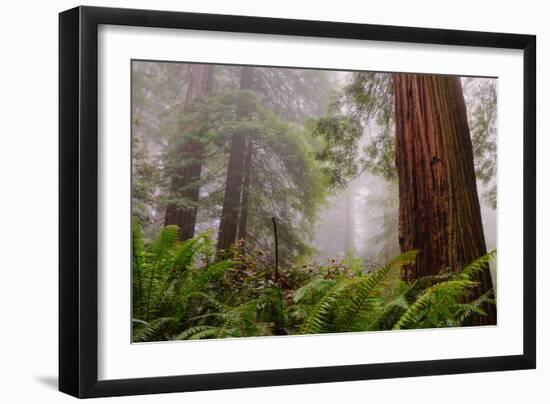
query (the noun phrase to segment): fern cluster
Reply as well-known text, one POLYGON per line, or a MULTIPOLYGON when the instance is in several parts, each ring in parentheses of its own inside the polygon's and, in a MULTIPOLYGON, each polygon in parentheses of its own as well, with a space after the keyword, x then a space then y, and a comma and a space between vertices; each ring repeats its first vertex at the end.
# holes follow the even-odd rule
POLYGON ((402 268, 415 260, 417 251, 404 252, 377 270, 367 270, 348 257, 344 261, 316 267, 312 263, 293 269, 302 275, 296 277, 289 269, 284 286, 272 277, 273 269, 266 258, 253 253, 215 262, 213 241, 207 232, 184 242, 177 241, 178 228, 174 226, 163 228, 151 243, 144 243, 138 223, 134 221, 133 238, 133 337, 134 342, 282 335, 451 327, 464 325, 473 314, 485 316, 484 305, 495 303, 492 290, 473 300, 478 275, 496 255, 494 251, 476 260, 456 274, 444 273, 407 283, 399 279, 402 268))

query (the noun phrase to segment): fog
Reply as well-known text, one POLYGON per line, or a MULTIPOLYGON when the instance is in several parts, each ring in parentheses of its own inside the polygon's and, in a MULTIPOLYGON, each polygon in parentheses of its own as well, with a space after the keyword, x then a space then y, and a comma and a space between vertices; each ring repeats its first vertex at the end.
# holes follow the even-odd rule
MULTIPOLYGON (((398 210, 397 185, 364 171, 360 176, 335 195, 330 197, 327 205, 322 208, 319 214, 319 221, 313 232, 313 244, 316 250, 315 259, 320 262, 337 257, 343 257, 350 252, 370 263, 378 264, 385 259, 392 257, 399 252, 398 237, 398 210)), ((488 250, 496 249, 497 245, 496 231, 497 227, 497 212, 481 199, 481 211, 485 238, 488 250)), ((480 195, 485 188, 478 180, 478 188, 480 195)))
MULTIPOLYGON (((374 175, 365 170, 356 178, 329 198, 328 204, 323 207, 319 215, 319 221, 314 231, 313 244, 316 250, 315 259, 320 262, 350 254, 364 259, 366 263, 375 265, 399 253, 398 236, 398 201, 397 184, 374 175)), ((489 251, 497 248, 497 210, 482 196, 496 185, 496 179, 492 178, 486 183, 481 180, 477 180, 485 240, 489 251)), ((478 89, 491 84, 494 79, 476 78, 463 79, 464 95, 466 101, 469 121, 473 122, 474 109, 482 103, 478 89)), ((366 125, 359 145, 363 146, 371 142, 372 134, 381 129, 372 121, 366 125)), ((341 73, 338 77, 340 85, 345 85, 350 76, 341 73)), ((493 140, 496 143, 496 127, 493 140)))

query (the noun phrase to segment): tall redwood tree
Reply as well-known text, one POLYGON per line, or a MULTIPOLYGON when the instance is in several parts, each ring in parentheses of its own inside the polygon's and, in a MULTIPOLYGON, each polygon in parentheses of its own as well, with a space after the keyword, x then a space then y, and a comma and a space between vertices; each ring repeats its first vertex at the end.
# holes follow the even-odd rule
MULTIPOLYGON (((420 251, 415 263, 404 269, 403 278, 410 281, 428 275, 436 274, 445 269, 457 271, 486 253, 486 249, 474 169, 473 151, 460 78, 440 75, 396 74, 394 78, 396 130, 396 162, 399 184, 399 242, 402 252, 415 249, 420 251)), ((475 325, 496 324, 496 310, 493 304, 483 307, 489 316, 476 316, 473 321, 475 325)), ((488 266, 480 276, 477 294, 481 295, 493 287, 488 266)))
MULTIPOLYGON (((243 185, 247 168, 247 161, 250 157, 246 151, 247 145, 247 136, 242 130, 238 130, 232 136, 230 148, 226 182, 220 224, 218 233, 217 250, 219 251, 228 249, 233 244, 237 241, 237 237, 240 218, 242 211, 242 197, 243 185)), ((243 67, 241 71, 240 86, 240 90, 248 90, 252 88, 254 71, 253 67, 243 67)), ((236 113, 238 118, 244 118, 250 114, 247 104, 243 101, 238 104, 236 113)), ((248 198, 248 183, 244 197, 248 198)), ((244 227, 246 227, 246 218, 244 218, 244 227)))
MULTIPOLYGON (((199 140, 191 138, 183 144, 179 153, 182 159, 188 160, 181 172, 174 176, 171 180, 171 196, 184 200, 187 206, 183 207, 175 204, 168 204, 165 214, 165 226, 170 225, 175 225, 179 226, 180 232, 179 237, 181 241, 193 238, 196 224, 198 207, 197 206, 200 188, 199 183, 201 174, 203 149, 203 144, 199 140)), ((211 88, 213 76, 213 68, 211 65, 193 64, 190 67, 188 86, 184 106, 184 112, 191 111, 198 100, 203 97, 209 94, 211 88)))

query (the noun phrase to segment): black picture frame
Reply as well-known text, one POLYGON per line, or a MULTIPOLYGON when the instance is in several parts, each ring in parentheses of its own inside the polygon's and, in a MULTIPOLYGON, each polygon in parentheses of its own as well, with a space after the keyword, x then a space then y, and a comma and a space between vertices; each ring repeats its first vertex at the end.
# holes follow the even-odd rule
POLYGON ((536 81, 536 36, 528 35, 403 27, 315 21, 158 11, 85 7, 78 7, 59 14, 59 235, 59 390, 77 397, 96 397, 314 383, 525 369, 533 369, 536 365, 536 242, 536 163, 535 159, 536 81), (523 117, 523 181, 524 224, 523 245, 523 355, 506 356, 288 369, 98 381, 98 146, 98 28, 100 24, 300 36, 353 39, 377 41, 519 49, 523 51, 524 64, 523 117))

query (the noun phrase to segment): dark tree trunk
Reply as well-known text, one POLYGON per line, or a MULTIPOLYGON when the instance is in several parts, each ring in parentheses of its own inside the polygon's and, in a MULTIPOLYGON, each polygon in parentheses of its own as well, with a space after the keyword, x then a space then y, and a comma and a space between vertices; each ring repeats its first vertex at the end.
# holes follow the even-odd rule
MULTIPOLYGON (((188 205, 187 207, 180 207, 173 204, 169 204, 166 209, 165 218, 165 226, 171 225, 175 225, 179 226, 180 232, 179 237, 182 241, 193 237, 196 223, 198 207, 197 206, 199 194, 199 183, 201 174, 203 149, 203 144, 199 141, 195 139, 191 139, 183 145, 179 153, 182 159, 188 159, 189 163, 185 165, 182 172, 172 178, 170 192, 172 196, 185 200, 188 205)), ((190 66, 190 73, 188 87, 184 107, 184 113, 192 110, 197 100, 209 94, 212 82, 213 70, 211 65, 194 64, 190 66)))
MULTIPOLYGON (((231 141, 225 190, 217 242, 217 251, 227 250, 230 246, 236 242, 239 220, 239 216, 241 209, 241 200, 245 168, 245 164, 246 134, 241 131, 237 131, 232 137, 231 141)), ((253 68, 249 67, 242 67, 240 87, 243 90, 252 88, 253 76, 253 68)), ((242 100, 237 107, 237 118, 245 118, 249 113, 246 103, 242 100)))
MULTIPOLYGON (((455 272, 486 253, 486 248, 475 176, 472 147, 461 83, 458 77, 431 75, 398 74, 394 75, 396 130, 396 161, 399 183, 399 243, 402 251, 420 250, 416 262, 403 270, 403 279, 410 281, 448 269, 455 272)), ((496 308, 492 305, 486 305, 488 317, 476 316, 473 321, 476 325, 496 324, 496 308)), ((481 295, 493 287, 488 266, 479 279, 480 284, 476 294, 481 295)))

